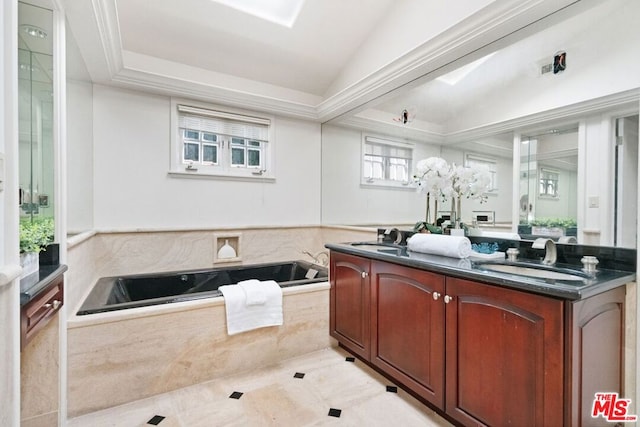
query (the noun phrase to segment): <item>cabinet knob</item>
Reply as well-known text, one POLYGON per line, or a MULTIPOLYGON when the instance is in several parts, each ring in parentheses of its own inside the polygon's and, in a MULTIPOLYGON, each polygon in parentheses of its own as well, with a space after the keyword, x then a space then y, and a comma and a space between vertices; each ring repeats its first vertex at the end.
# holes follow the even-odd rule
POLYGON ((436 301, 440 298, 441 294, 437 292, 433 292, 432 296, 435 301, 436 299, 436 301))
POLYGON ((444 301, 447 304, 452 301, 453 301, 454 298, 452 296, 446 295, 445 294, 444 301))
POLYGON ((51 308, 53 308, 53 310, 57 310, 60 306, 61 305, 61 301, 57 300, 54 300, 52 303, 48 303, 43 306, 48 309, 51 308))
POLYGON ((361 274, 361 276, 363 279, 367 277, 368 273, 364 271, 362 271, 361 274))

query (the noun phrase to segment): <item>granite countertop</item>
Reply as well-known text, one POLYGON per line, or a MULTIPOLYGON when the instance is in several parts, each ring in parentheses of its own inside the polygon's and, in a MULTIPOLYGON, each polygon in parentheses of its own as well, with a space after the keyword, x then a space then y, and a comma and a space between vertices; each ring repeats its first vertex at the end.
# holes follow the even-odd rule
POLYGON ((38 273, 34 273, 20 280, 20 305, 22 306, 26 304, 35 297, 53 281, 66 271, 69 268, 63 264, 57 264, 55 265, 40 265, 38 273))
MULTIPOLYGON (((491 284, 569 300, 577 300, 589 297, 626 284, 635 281, 635 272, 609 269, 598 269, 594 277, 576 281, 537 278, 507 273, 483 270, 481 265, 487 261, 470 258, 461 259, 420 253, 407 250, 406 246, 397 246, 391 245, 379 246, 376 242, 372 242, 368 245, 364 244, 354 245, 350 243, 326 244, 325 247, 333 251, 354 255, 444 274, 449 276, 478 281, 491 284)), ((555 267, 580 271, 582 266, 563 264, 556 264, 555 267)), ((536 261, 529 261, 534 264, 540 263, 536 261)))

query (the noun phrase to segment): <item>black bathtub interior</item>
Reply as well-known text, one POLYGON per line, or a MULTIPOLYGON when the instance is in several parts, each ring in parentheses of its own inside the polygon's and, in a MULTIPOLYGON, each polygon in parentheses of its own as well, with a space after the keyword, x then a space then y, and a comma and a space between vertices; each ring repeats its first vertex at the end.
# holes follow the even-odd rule
POLYGON ((304 261, 294 261, 283 263, 275 263, 228 267, 202 270, 176 271, 172 272, 109 277, 99 279, 76 314, 81 315, 190 300, 218 296, 222 295, 218 289, 222 285, 235 284, 244 280, 255 279, 263 281, 274 280, 283 287, 328 281, 328 268, 304 261))

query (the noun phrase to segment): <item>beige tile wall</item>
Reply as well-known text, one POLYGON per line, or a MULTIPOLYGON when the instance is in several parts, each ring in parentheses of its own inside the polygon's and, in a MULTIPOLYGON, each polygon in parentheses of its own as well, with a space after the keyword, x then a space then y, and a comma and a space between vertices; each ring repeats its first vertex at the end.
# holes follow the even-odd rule
POLYGON ((307 285, 306 293, 297 293, 294 288, 284 289, 284 326, 264 328, 232 336, 227 335, 224 302, 222 297, 205 300, 128 310, 135 318, 115 312, 79 317, 68 322, 68 416, 72 417, 198 383, 263 366, 271 365, 283 360, 331 346, 332 342, 329 336, 329 284, 307 285))
POLYGON ((241 246, 238 252, 243 264, 310 259, 303 251, 314 254, 325 250, 324 243, 357 240, 374 240, 376 231, 342 227, 280 227, 276 228, 180 231, 102 232, 70 247, 68 253, 67 295, 68 313, 68 413, 71 417, 249 369, 270 364, 332 345, 333 341, 329 338, 329 285, 325 284, 296 289, 285 289, 284 309, 286 322, 282 327, 262 329, 231 337, 227 336, 223 298, 130 310, 126 313, 105 313, 89 317, 73 315, 97 278, 115 275, 213 267, 215 235, 241 234, 241 246))

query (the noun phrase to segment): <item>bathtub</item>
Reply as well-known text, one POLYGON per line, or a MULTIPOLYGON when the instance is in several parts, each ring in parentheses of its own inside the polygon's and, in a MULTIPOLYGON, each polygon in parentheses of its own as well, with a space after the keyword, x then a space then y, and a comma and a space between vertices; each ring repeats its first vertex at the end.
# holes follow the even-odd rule
POLYGON ((216 269, 112 277, 98 280, 79 312, 94 310, 93 314, 71 315, 67 322, 68 416, 73 417, 197 384, 225 378, 230 375, 275 365, 285 360, 337 345, 329 334, 329 284, 326 269, 303 261, 289 263, 264 264, 216 269), (227 273, 231 281, 247 279, 250 270, 253 277, 258 271, 273 270, 269 278, 275 278, 283 288, 283 325, 263 328, 231 336, 227 334, 224 297, 212 286, 227 273), (171 280, 183 285, 180 295, 163 295, 171 280), (150 298, 144 299, 149 282, 163 283, 150 298), (115 295, 109 303, 110 294, 125 291, 132 301, 117 302, 115 295), (276 270, 285 276, 273 276, 276 270))
POLYGON ((222 296, 218 288, 223 285, 234 284, 244 280, 255 279, 263 281, 274 280, 283 288, 327 281, 328 274, 326 268, 306 261, 289 261, 291 262, 262 264, 160 273, 132 275, 102 278, 97 281, 78 311, 76 315, 86 315, 103 312, 154 305, 187 301, 222 296))

